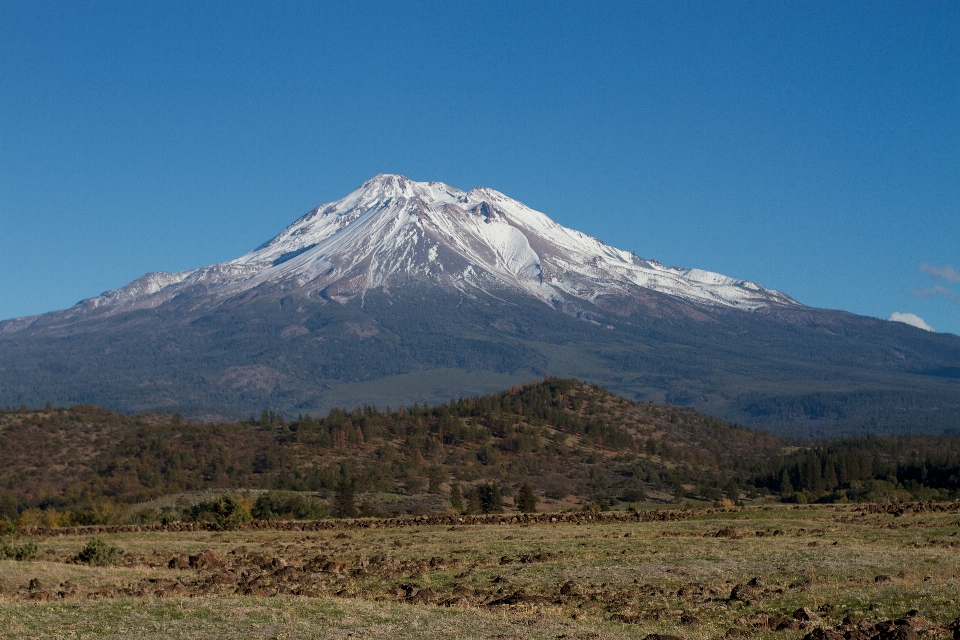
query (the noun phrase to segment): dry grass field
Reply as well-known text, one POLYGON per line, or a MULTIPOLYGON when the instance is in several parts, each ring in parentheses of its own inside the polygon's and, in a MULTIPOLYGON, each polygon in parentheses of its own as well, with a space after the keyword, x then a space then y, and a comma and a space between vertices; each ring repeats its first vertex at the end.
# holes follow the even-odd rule
POLYGON ((97 535, 124 551, 118 565, 98 566, 81 563, 76 556, 94 534, 91 530, 45 531, 6 538, 13 545, 31 538, 38 544, 39 558, 30 561, 0 560, 0 637, 7 638, 551 638, 644 638, 652 633, 694 639, 798 639, 812 632, 817 640, 960 638, 955 621, 960 615, 960 503, 900 505, 773 506, 674 512, 666 519, 590 513, 525 521, 511 515, 466 520, 431 518, 285 524, 275 529, 255 528, 255 523, 234 531, 108 531, 97 535))

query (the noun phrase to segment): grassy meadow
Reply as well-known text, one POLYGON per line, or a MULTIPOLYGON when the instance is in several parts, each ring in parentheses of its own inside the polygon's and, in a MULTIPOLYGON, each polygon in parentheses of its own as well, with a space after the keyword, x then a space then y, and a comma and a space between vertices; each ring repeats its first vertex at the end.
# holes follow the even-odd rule
POLYGON ((96 529, 43 530, 6 537, 9 545, 37 543, 36 560, 0 560, 0 638, 220 638, 642 638, 655 633, 694 639, 726 638, 799 639, 817 627, 849 632, 859 624, 869 639, 877 622, 906 618, 920 636, 953 638, 952 622, 960 616, 960 502, 906 505, 779 505, 674 512, 667 521, 634 521, 610 513, 569 515, 566 521, 525 522, 512 516, 477 518, 455 525, 429 518, 364 519, 262 529, 249 524, 232 531, 130 530, 95 534, 96 529), (94 536, 123 551, 114 565, 86 564, 76 557, 94 536))

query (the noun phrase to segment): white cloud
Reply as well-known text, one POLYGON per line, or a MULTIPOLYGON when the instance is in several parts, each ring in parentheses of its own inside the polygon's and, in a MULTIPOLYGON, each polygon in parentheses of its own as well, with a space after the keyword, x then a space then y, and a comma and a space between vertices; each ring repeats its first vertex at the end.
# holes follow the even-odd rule
POLYGON ((950 283, 956 284, 960 284, 960 271, 950 265, 946 265, 942 267, 937 267, 926 263, 920 264, 920 270, 926 272, 935 278, 941 278, 950 283))
POLYGON ((909 313, 894 312, 888 319, 889 321, 900 322, 922 329, 933 332, 935 330, 930 326, 921 318, 915 314, 909 313))
POLYGON ((920 287, 913 290, 913 294, 920 297, 930 298, 941 295, 950 299, 956 304, 958 303, 958 297, 954 292, 947 288, 940 285, 936 285, 929 288, 920 287))

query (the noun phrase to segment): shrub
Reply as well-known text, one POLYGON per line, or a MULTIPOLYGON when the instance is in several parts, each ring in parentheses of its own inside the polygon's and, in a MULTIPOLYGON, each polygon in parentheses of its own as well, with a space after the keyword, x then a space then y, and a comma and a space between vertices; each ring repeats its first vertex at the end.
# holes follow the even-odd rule
POLYGON ((323 518, 328 515, 326 505, 321 501, 315 498, 290 491, 268 491, 258 497, 251 510, 251 514, 254 518, 262 520, 313 520, 323 518))
POLYGON ((94 565, 107 565, 118 564, 121 556, 123 552, 119 547, 109 544, 101 538, 95 537, 90 539, 84 548, 79 552, 77 556, 79 560, 87 564, 94 565))
POLYGON ((637 487, 635 488, 628 488, 623 491, 619 499, 624 502, 632 503, 643 502, 647 500, 647 496, 645 492, 642 488, 637 487))
POLYGON ((10 545, 5 541, 0 540, 0 559, 10 558, 19 561, 27 561, 35 559, 39 552, 38 547, 35 541, 29 540, 19 545, 10 545))
POLYGON ((243 503, 239 497, 231 494, 224 494, 212 500, 198 503, 184 510, 183 514, 185 519, 214 525, 217 530, 230 530, 235 529, 241 524, 251 519, 250 511, 243 503))
POLYGON ((568 496, 572 491, 570 486, 565 478, 559 476, 555 476, 546 479, 541 483, 545 494, 549 498, 557 500, 561 500, 568 496))

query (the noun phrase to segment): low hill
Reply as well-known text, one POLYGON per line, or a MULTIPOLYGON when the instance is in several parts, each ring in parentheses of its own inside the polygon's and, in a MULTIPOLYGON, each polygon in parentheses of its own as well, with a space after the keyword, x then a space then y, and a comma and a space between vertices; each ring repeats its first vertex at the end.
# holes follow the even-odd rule
MULTIPOLYGON (((960 440, 957 436, 853 439, 826 443, 789 441, 670 405, 630 401, 597 386, 570 379, 551 378, 500 392, 435 406, 416 405, 381 411, 371 406, 333 411, 323 419, 302 415, 292 422, 265 410, 258 418, 232 423, 196 423, 165 414, 124 415, 90 405, 34 410, 10 410, 0 413, 0 517, 10 521, 30 509, 62 514, 61 522, 85 523, 131 518, 130 505, 177 493, 210 489, 266 489, 310 492, 329 497, 346 482, 364 499, 367 513, 446 509, 453 484, 467 493, 474 486, 491 486, 510 497, 527 484, 545 508, 607 508, 619 502, 665 502, 688 499, 737 501, 771 493, 793 500, 867 498, 879 487, 889 499, 917 494, 928 498, 949 497, 960 491, 960 440)), ((141 513, 138 518, 160 517, 141 513)))

